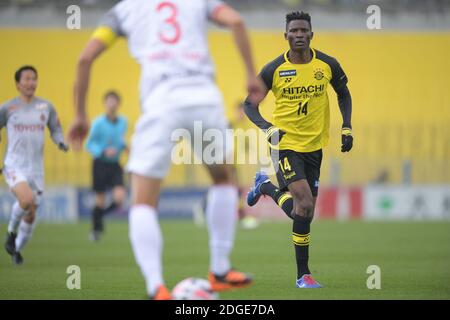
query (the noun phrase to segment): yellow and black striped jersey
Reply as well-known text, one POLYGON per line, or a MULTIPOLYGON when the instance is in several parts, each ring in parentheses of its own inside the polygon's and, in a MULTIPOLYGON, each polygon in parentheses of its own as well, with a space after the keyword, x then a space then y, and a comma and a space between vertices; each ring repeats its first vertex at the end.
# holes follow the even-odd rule
POLYGON ((282 150, 287 149, 299 152, 312 152, 320 149, 328 144, 330 115, 327 89, 329 82, 336 91, 347 84, 347 77, 336 59, 312 48, 312 60, 305 64, 294 64, 289 61, 287 52, 266 65, 261 71, 260 76, 269 90, 273 92, 276 100, 273 115, 273 124, 286 133, 276 147, 282 150))

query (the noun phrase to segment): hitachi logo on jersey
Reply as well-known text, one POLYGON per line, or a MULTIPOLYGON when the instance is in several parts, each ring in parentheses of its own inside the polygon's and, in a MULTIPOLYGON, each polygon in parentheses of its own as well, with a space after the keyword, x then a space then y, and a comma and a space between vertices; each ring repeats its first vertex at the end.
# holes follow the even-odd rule
POLYGON ((279 76, 282 77, 295 76, 297 75, 297 71, 295 70, 287 70, 283 71, 279 71, 279 76))
POLYGON ((45 125, 41 124, 15 124, 14 126, 14 130, 18 132, 27 132, 44 131, 45 129, 45 125))
POLYGON ((312 93, 325 90, 324 89, 324 84, 320 84, 322 85, 312 85, 305 87, 306 86, 297 87, 293 87, 283 88, 283 94, 295 94, 308 93, 312 93))

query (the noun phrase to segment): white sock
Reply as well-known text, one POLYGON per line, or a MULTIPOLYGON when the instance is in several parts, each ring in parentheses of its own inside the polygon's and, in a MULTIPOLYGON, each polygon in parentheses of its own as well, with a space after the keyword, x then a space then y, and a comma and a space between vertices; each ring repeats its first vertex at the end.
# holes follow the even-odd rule
POLYGON ((23 216, 26 215, 27 211, 23 210, 20 206, 18 202, 16 200, 13 205, 9 223, 8 228, 8 232, 11 233, 11 232, 17 234, 20 222, 21 222, 23 216))
POLYGON ((206 212, 209 235, 210 257, 210 271, 218 275, 222 275, 229 271, 231 266, 229 257, 234 243, 235 228, 237 219, 238 191, 236 187, 231 185, 216 185, 209 188, 206 212))
POLYGON ((163 284, 162 269, 162 237, 156 210, 150 206, 144 205, 135 205, 131 207, 129 215, 129 235, 136 260, 146 281, 147 292, 151 297, 155 294, 159 286, 163 284))
POLYGON ((16 245, 16 251, 20 252, 22 249, 31 238, 34 230, 35 224, 35 222, 31 223, 32 224, 25 222, 23 219, 20 223, 19 231, 18 232, 15 245, 16 245))

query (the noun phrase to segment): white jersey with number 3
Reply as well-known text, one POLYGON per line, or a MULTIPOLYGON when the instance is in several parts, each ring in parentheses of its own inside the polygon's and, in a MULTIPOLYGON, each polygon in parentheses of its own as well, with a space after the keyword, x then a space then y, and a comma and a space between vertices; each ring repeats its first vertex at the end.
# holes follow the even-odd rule
POLYGON ((209 52, 207 38, 207 22, 224 6, 223 2, 216 0, 123 0, 109 11, 99 25, 111 28, 116 34, 127 38, 130 54, 141 64, 141 81, 140 85, 141 103, 144 112, 163 112, 161 103, 165 109, 175 107, 185 107, 212 104, 222 104, 222 97, 214 82, 214 69, 209 52))

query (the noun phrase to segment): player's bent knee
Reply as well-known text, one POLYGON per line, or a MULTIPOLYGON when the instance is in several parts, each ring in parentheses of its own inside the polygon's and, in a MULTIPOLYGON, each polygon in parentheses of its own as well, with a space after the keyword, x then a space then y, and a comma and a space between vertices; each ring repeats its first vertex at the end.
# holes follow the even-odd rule
POLYGON ((312 195, 307 192, 303 189, 294 188, 289 190, 295 202, 296 201, 300 203, 303 202, 313 202, 313 198, 312 195))
POLYGON ((310 202, 307 198, 297 202, 294 207, 294 213, 296 216, 308 219, 312 219, 314 210, 314 205, 312 199, 310 202))
POLYGON ((309 210, 313 210, 314 206, 314 200, 312 196, 302 191, 292 190, 290 190, 292 196, 297 207, 299 207, 302 209, 309 210))
POLYGON ((33 197, 32 195, 28 196, 25 196, 20 199, 19 200, 19 204, 22 209, 26 211, 30 211, 33 207, 34 206, 33 197))
POLYGON ((98 207, 103 207, 105 204, 105 194, 103 193, 96 193, 95 198, 95 205, 98 207))
POLYGON ((31 224, 35 221, 36 215, 36 210, 37 210, 36 206, 33 205, 31 210, 23 217, 23 220, 29 224, 31 224))
POLYGON ((309 211, 302 209, 298 209, 300 210, 296 210, 292 213, 294 213, 294 218, 299 218, 303 219, 312 220, 313 216, 312 215, 309 211))
POLYGON ((121 189, 116 189, 114 195, 114 200, 117 205, 121 206, 125 201, 126 196, 126 192, 124 188, 119 188, 121 189))
POLYGON ((309 202, 303 205, 303 210, 305 213, 305 217, 309 219, 312 219, 314 211, 314 207, 313 202, 309 202))
POLYGON ((103 208, 105 205, 105 201, 95 201, 95 206, 101 208, 103 208))

